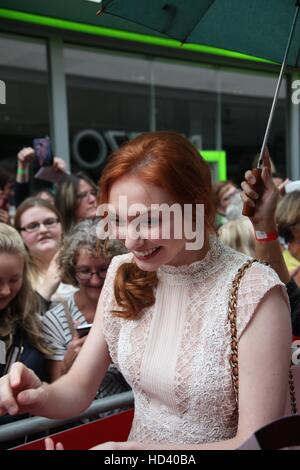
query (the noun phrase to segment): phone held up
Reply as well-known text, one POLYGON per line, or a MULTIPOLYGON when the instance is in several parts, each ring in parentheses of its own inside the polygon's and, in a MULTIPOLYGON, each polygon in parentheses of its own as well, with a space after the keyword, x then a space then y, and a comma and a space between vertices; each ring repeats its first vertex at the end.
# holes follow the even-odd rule
POLYGON ((76 329, 77 332, 79 337, 81 338, 87 335, 89 332, 92 326, 92 324, 84 324, 77 326, 76 329))
POLYGON ((53 151, 52 147, 50 137, 46 137, 42 138, 37 138, 33 139, 33 148, 34 148, 37 171, 35 175, 34 174, 35 178, 55 184, 59 184, 67 174, 62 170, 53 167, 54 159, 53 151))
POLYGON ((49 137, 46 137, 42 138, 37 138, 33 139, 33 148, 34 148, 37 165, 38 167, 51 166, 53 165, 53 156, 50 138, 49 137))

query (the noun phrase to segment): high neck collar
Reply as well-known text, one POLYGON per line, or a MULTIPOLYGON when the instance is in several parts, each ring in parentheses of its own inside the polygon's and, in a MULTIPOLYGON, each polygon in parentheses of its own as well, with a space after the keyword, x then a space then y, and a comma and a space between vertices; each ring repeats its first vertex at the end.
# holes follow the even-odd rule
POLYGON ((210 274, 211 270, 215 269, 217 259, 218 259, 222 251, 222 246, 219 242, 217 236, 209 236, 209 249, 204 257, 200 260, 187 265, 176 266, 164 265, 159 268, 157 272, 158 278, 161 280, 174 285, 183 284, 188 284, 206 276, 210 274))

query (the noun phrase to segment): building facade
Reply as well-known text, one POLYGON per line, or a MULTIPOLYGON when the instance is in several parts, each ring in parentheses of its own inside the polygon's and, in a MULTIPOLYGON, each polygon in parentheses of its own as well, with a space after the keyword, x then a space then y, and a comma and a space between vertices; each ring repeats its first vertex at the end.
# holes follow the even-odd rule
MULTIPOLYGON (((50 135, 56 155, 66 160, 68 166, 73 172, 81 169, 97 180, 111 151, 138 133, 151 130, 175 130, 184 134, 201 150, 224 150, 227 157, 227 176, 239 182, 260 149, 277 80, 278 66, 221 51, 212 52, 211 48, 181 48, 168 41, 141 35, 138 30, 127 33, 120 29, 119 21, 96 16, 98 0, 42 1, 0 0, 0 78, 2 85, 2 100, 0 106, 0 164, 14 171, 17 153, 23 146, 31 146, 33 138, 50 135)), ((298 76, 288 70, 281 88, 269 142, 270 151, 278 172, 299 180, 299 107, 291 103, 292 83, 298 76)))

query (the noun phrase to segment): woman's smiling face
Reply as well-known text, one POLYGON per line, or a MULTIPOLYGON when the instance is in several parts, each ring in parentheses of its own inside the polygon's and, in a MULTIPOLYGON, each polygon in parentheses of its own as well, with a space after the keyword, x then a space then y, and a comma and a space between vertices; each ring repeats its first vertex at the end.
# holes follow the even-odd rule
POLYGON ((76 276, 80 291, 83 297, 85 297, 91 302, 97 302, 99 298, 105 279, 109 263, 103 256, 98 256, 87 248, 83 247, 78 250, 75 265, 76 276))
POLYGON ((31 255, 40 257, 48 253, 55 253, 58 249, 62 235, 62 230, 61 225, 57 218, 56 214, 47 208, 35 206, 25 210, 20 219, 20 228, 21 226, 20 234, 31 255), (37 229, 31 232, 32 227, 37 229))
POLYGON ((127 249, 133 253, 135 261, 139 268, 145 271, 156 271, 160 266, 165 264, 177 266, 195 261, 198 256, 197 252, 187 251, 186 246, 187 241, 182 232, 180 237, 174 237, 175 231, 179 223, 182 228, 182 213, 177 217, 172 217, 167 220, 163 220, 162 211, 151 211, 151 207, 164 205, 169 208, 176 203, 173 197, 165 190, 159 187, 142 181, 136 176, 131 175, 122 177, 113 183, 109 193, 109 203, 113 206, 116 217, 116 234, 117 238, 123 241, 127 249), (139 219, 138 229, 139 233, 136 232, 137 225, 134 221, 138 215, 132 215, 130 208, 138 207, 139 204, 145 208, 142 215, 139 219), (119 203, 126 200, 126 204, 119 203), (163 233, 169 234, 167 238, 163 233), (166 228, 170 229, 165 232, 166 228))

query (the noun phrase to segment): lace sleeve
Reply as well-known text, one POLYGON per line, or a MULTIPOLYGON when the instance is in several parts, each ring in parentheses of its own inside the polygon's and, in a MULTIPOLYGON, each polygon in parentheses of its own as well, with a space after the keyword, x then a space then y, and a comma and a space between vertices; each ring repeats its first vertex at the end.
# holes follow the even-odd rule
POLYGON ((289 302, 285 286, 280 280, 277 274, 271 267, 258 263, 254 263, 246 272, 241 281, 238 294, 237 311, 237 323, 238 339, 240 338, 254 314, 259 304, 269 290, 276 286, 281 286, 282 296, 289 307, 289 302))

